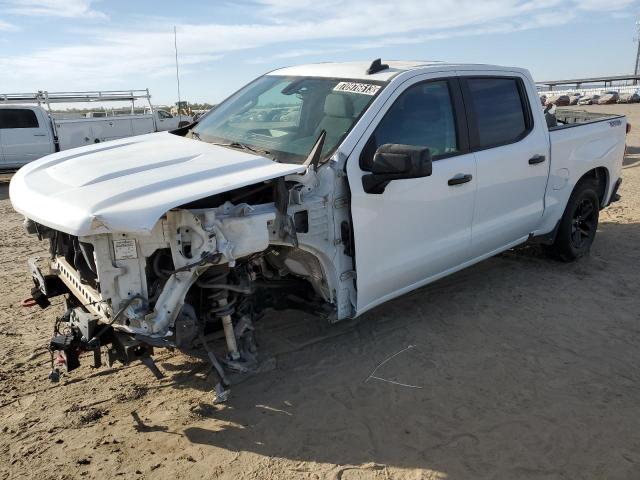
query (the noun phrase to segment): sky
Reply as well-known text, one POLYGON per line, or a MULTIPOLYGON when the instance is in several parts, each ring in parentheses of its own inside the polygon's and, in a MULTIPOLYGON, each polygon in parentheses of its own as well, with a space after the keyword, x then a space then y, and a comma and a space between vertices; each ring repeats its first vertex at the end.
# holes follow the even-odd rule
POLYGON ((633 73, 635 58, 635 23, 640 13, 640 0, 251 0, 247 1, 165 0, 0 0, 0 94, 21 92, 149 88, 155 104, 170 104, 177 100, 173 27, 177 28, 182 100, 217 103, 262 73, 284 66, 314 62, 364 60, 434 60, 507 65, 528 68, 536 80, 547 80, 633 73))

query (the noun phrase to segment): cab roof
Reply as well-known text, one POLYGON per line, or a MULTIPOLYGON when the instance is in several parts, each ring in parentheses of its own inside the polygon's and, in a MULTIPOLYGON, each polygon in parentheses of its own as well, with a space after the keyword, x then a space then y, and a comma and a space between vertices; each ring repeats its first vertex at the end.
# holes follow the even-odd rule
POLYGON ((459 69, 498 70, 523 70, 516 68, 510 68, 488 65, 451 63, 436 61, 391 61, 385 60, 381 61, 389 67, 369 75, 367 71, 372 64, 371 61, 335 62, 308 64, 286 67, 272 71, 267 75, 301 76, 357 79, 383 81, 388 81, 402 72, 413 70, 424 70, 425 72, 444 69, 449 70, 459 69))

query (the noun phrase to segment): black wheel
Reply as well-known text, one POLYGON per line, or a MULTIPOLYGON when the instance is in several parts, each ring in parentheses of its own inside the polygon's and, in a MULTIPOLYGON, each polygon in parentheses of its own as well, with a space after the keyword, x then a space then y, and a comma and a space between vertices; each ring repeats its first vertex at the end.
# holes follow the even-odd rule
POLYGON ((588 254, 596 234, 599 216, 598 184, 596 180, 588 179, 582 181, 577 185, 571 195, 564 213, 554 242, 548 249, 563 261, 573 261, 588 254))

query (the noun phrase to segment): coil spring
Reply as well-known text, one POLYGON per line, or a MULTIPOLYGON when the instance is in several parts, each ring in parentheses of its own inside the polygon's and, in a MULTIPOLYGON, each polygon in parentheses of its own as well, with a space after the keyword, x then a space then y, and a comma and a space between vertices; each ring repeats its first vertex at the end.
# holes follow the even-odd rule
POLYGON ((212 321, 227 316, 232 316, 235 312, 235 305, 237 300, 235 296, 229 297, 229 290, 235 290, 235 286, 227 283, 228 272, 224 272, 217 275, 211 276, 205 279, 201 279, 196 282, 197 286, 203 289, 212 290, 206 297, 209 305, 206 315, 206 321, 212 321), (225 301, 221 306, 221 301, 225 301))

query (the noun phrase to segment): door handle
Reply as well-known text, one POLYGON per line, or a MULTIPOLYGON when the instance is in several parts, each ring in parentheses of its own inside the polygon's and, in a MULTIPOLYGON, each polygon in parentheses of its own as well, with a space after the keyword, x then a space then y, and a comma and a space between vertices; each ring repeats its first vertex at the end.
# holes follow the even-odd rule
POLYGON ((531 165, 542 163, 546 160, 546 156, 537 154, 530 158, 528 162, 531 165))
POLYGON ((472 179, 472 175, 470 174, 466 174, 462 175, 459 175, 452 178, 448 180, 448 184, 449 186, 453 186, 462 184, 470 182, 472 179))
POLYGON ((44 134, 33 134, 33 136, 38 137, 44 137, 48 135, 44 134))

